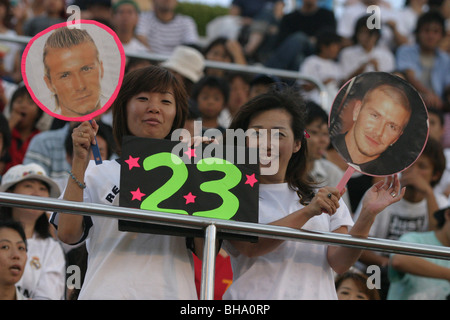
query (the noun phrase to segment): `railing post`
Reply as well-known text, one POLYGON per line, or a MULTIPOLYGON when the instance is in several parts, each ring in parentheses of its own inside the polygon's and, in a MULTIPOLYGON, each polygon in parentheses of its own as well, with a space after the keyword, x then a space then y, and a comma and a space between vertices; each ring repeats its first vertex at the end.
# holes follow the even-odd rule
POLYGON ((215 269, 216 253, 217 255, 216 246, 216 233, 217 235, 216 226, 213 224, 207 226, 205 232, 205 240, 204 245, 202 265, 201 280, 201 287, 200 300, 214 300, 214 291, 215 269))

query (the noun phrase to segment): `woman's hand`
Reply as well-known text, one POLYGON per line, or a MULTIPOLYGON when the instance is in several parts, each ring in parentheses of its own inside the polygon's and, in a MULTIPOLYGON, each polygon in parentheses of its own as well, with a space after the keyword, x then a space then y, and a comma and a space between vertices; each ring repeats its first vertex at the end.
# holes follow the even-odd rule
POLYGON ((362 201, 362 212, 366 212, 367 214, 375 216, 376 215, 383 210, 388 206, 398 201, 403 198, 405 191, 405 187, 401 188, 399 179, 397 173, 393 176, 388 176, 384 181, 382 180, 373 185, 366 193, 362 201))
POLYGON ((344 193, 345 189, 340 192, 337 188, 333 187, 324 187, 319 189, 319 190, 310 203, 307 207, 309 213, 311 217, 325 213, 332 215, 336 212, 339 207, 339 200, 344 193))
POLYGON ((86 121, 82 123, 77 127, 73 129, 72 135, 73 147, 73 161, 84 161, 85 167, 89 163, 91 148, 91 144, 96 144, 95 136, 98 130, 98 125, 94 119, 92 122, 86 121))

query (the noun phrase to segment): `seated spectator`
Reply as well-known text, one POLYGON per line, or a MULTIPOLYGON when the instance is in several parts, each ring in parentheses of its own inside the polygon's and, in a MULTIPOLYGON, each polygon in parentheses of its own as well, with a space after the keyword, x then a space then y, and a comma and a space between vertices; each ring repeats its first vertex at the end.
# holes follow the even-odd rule
MULTIPOLYGON (((17 82, 21 79, 20 70, 20 61, 22 45, 12 42, 2 42, 0 44, 0 77, 4 80, 12 82, 17 82)), ((14 37, 17 35, 12 22, 12 8, 9 0, 0 0, 0 34, 9 37, 14 37)))
POLYGON ((139 19, 139 15, 140 11, 138 5, 134 1, 130 0, 122 0, 114 4, 113 8, 112 23, 113 28, 120 40, 123 46, 125 51, 134 52, 148 52, 149 50, 135 35, 135 30, 139 19))
POLYGON ((170 55, 178 45, 197 44, 199 39, 196 22, 191 17, 176 13, 175 10, 177 5, 177 1, 153 0, 153 11, 142 12, 139 18, 136 33, 145 44, 147 44, 151 51, 159 54, 170 55))
MULTIPOLYGON (((408 168, 401 173, 400 182, 406 189, 403 199, 382 211, 376 218, 370 230, 369 236, 384 239, 398 240, 404 233, 416 231, 421 232, 435 229, 437 221, 432 214, 439 209, 448 206, 448 199, 442 195, 435 192, 433 188, 440 180, 445 169, 445 158, 441 144, 432 138, 429 138, 425 147, 422 153, 416 161, 408 168)), ((389 258, 386 254, 365 250, 361 256, 360 261, 366 265, 377 265, 381 268, 382 278, 380 293, 385 300, 389 284, 387 277, 387 267, 389 262, 389 258)), ((355 213, 355 220, 359 214, 359 207, 355 213)))
POLYGON ((36 16, 26 21, 23 28, 24 35, 28 36, 33 37, 42 31, 53 25, 67 21, 66 20, 66 6, 64 0, 44 0, 43 2, 44 14, 36 16))
POLYGON ((3 173, 13 166, 22 163, 26 152, 30 142, 33 137, 41 131, 37 127, 37 123, 43 114, 43 112, 32 99, 26 87, 22 84, 14 93, 10 101, 9 116, 8 122, 11 132, 11 144, 8 150, 8 156, 10 157, 5 159, 5 166, 3 173))
POLYGON ((280 0, 233 0, 230 9, 230 15, 236 15, 242 17, 242 25, 240 39, 244 47, 244 51, 246 56, 255 61, 261 61, 258 57, 258 51, 262 48, 266 38, 274 37, 278 33, 278 29, 281 18, 283 17, 284 1, 280 0))
MULTIPOLYGON (((304 60, 300 68, 300 73, 316 78, 319 81, 323 83, 328 97, 328 101, 332 101, 338 92, 342 82, 342 73, 340 65, 336 61, 341 48, 341 39, 334 31, 324 31, 317 34, 316 53, 309 56, 304 60)), ((302 80, 298 81, 305 93, 306 98, 318 104, 322 103, 320 93, 316 85, 302 80)), ((331 102, 328 106, 324 106, 325 111, 329 112, 331 107, 331 102)))
MULTIPOLYGON (((329 186, 337 186, 344 174, 344 171, 327 159, 325 157, 327 149, 330 144, 330 139, 328 129, 328 115, 321 106, 311 101, 307 101, 306 104, 306 125, 305 129, 309 137, 306 139, 308 151, 307 160, 307 166, 310 179, 316 183, 318 187, 329 186)), ((349 209, 352 214, 348 192, 341 196, 349 209)))
POLYGON ((227 128, 231 122, 232 117, 237 113, 241 106, 249 100, 249 92, 251 79, 248 75, 241 73, 229 73, 226 78, 230 89, 228 103, 219 116, 219 123, 222 127, 227 128))
POLYGON ((343 274, 337 276, 335 282, 338 300, 380 300, 379 291, 375 288, 369 289, 367 285, 367 281, 368 277, 364 274, 358 271, 349 270, 343 274))
POLYGON ((227 103, 229 95, 229 88, 228 83, 224 79, 212 76, 205 76, 194 85, 191 98, 196 104, 202 120, 203 131, 211 128, 220 130, 224 134, 225 130, 218 122, 219 115, 227 103))
POLYGON ((393 51, 400 45, 405 44, 407 31, 403 30, 399 12, 397 9, 392 8, 388 2, 383 0, 358 0, 346 6, 345 6, 337 24, 337 32, 344 40, 344 46, 352 45, 352 35, 353 37, 356 22, 359 18, 367 14, 373 15, 373 19, 371 21, 375 28, 380 28, 381 32, 380 45, 385 46, 393 51), (367 12, 370 6, 375 6, 379 8, 379 12, 367 12))
MULTIPOLYGON (((7 157, 7 152, 10 146, 11 142, 11 132, 9 126, 8 121, 5 116, 1 112, 0 115, 0 172, 4 171, 4 167, 5 161, 2 159, 6 159, 3 157, 7 157)), ((1 174, 0 176, 0 182, 1 180, 1 174)))
POLYGON ((276 42, 275 42, 272 53, 268 59, 263 62, 265 66, 272 68, 284 69, 289 70, 298 71, 303 60, 308 56, 314 52, 314 46, 316 34, 320 31, 325 29, 335 31, 336 29, 336 21, 333 11, 319 7, 316 0, 305 0, 300 8, 288 14, 284 15, 280 23, 280 27, 276 42))
POLYGON ((0 221, 0 300, 25 300, 25 298, 16 287, 16 283, 20 281, 24 271, 27 259, 27 240, 22 225, 18 222, 10 220, 6 221, 0 221))
MULTIPOLYGON (((429 258, 398 254, 392 254, 389 269, 389 278, 391 283, 387 298, 389 300, 449 300, 450 296, 450 260, 433 258, 429 258)), ((438 222, 436 230, 425 232, 413 232, 404 234, 399 240, 405 242, 444 247, 450 247, 450 211, 448 207, 438 211, 433 215, 438 222)))
MULTIPOLYGON (((445 123, 447 118, 444 117, 444 113, 440 110, 435 108, 430 107, 427 108, 428 112, 429 124, 429 136, 433 138, 442 143, 443 143, 444 134, 445 128, 445 123)), ((446 168, 440 181, 435 187, 435 191, 443 194, 447 197, 450 197, 450 149, 444 147, 444 152, 446 159, 446 168)))
POLYGON ((449 55, 439 49, 439 45, 445 33, 445 23, 444 19, 440 13, 435 11, 428 11, 419 17, 415 33, 416 37, 416 44, 410 45, 406 45, 399 47, 396 53, 396 59, 397 69, 404 72, 407 80, 417 89, 422 96, 427 106, 430 106, 442 109, 444 105, 443 98, 445 88, 450 85, 450 59, 449 55))
MULTIPOLYGON (((226 38, 227 37, 218 37, 209 43, 203 51, 206 60, 229 63, 235 63, 245 65, 247 64, 247 62, 241 45, 238 41, 226 38)), ((207 68, 204 72, 208 75, 221 77, 225 77, 224 76, 226 72, 224 69, 211 68, 207 68)))
MULTIPOLYGON (((5 220, 12 219, 19 222, 23 225, 28 245, 28 252, 29 258, 22 277, 17 284, 20 292, 26 297, 35 300, 59 300, 64 299, 65 291, 65 274, 66 262, 64 253, 60 243, 53 238, 48 216, 46 212, 41 209, 32 209, 17 207, 0 207, 0 218, 5 220)), ((60 190, 57 184, 46 175, 43 168, 35 164, 28 165, 18 165, 9 169, 3 177, 0 187, 0 192, 8 192, 25 195, 56 198, 60 195, 60 190)))
POLYGON ((390 50, 383 46, 379 45, 379 41, 381 34, 380 29, 374 28, 368 28, 367 23, 371 16, 365 15, 358 19, 355 25, 355 30, 353 36, 353 41, 354 45, 342 49, 339 58, 339 63, 346 81, 362 73, 367 72, 379 71, 382 72, 392 72, 395 68, 395 59, 394 54, 390 50))
POLYGON ((281 81, 278 77, 270 75, 262 74, 258 75, 256 75, 250 83, 249 94, 249 99, 250 99, 258 95, 265 93, 269 91, 274 87, 280 89, 281 89, 282 85, 283 85, 281 81))

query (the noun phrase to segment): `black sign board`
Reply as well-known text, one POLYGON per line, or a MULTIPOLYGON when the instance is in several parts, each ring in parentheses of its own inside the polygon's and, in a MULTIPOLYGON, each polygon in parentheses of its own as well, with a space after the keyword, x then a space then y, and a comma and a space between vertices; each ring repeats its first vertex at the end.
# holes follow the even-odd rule
MULTIPOLYGON (((167 140, 130 137, 123 138, 121 165, 120 206, 161 212, 256 223, 258 222, 259 167, 257 159, 251 162, 252 149, 236 146, 228 146, 221 144, 202 144, 196 147, 180 142, 167 140)), ((203 233, 189 228, 166 226, 154 223, 147 223, 119 220, 119 230, 126 231, 202 237, 203 233)), ((240 235, 230 235, 219 233, 219 237, 227 238, 254 239, 240 235)))

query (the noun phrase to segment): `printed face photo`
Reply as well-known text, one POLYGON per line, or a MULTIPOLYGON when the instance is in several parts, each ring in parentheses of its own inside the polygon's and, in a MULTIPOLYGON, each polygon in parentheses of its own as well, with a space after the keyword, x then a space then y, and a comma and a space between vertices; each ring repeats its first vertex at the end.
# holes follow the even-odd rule
POLYGON ((75 117, 87 115, 101 108, 100 98, 101 90, 101 81, 104 75, 103 64, 99 59, 98 55, 98 51, 94 43, 90 42, 86 42, 69 48, 56 48, 48 51, 44 63, 49 73, 43 77, 49 89, 55 96, 62 115, 69 117, 75 117))
MULTIPOLYGON (((410 117, 411 111, 392 95, 382 90, 381 87, 375 89, 366 95, 363 101, 358 101, 355 105, 353 112, 354 125, 350 130, 345 139, 347 144, 348 151, 353 162, 357 164, 368 162, 377 158, 399 139, 410 117)), ((386 89, 391 90, 388 86, 386 89)))
POLYGON ((428 115, 422 99, 415 89, 406 81, 388 73, 380 72, 370 72, 355 77, 342 87, 336 97, 331 110, 329 131, 332 144, 347 163, 358 171, 369 175, 382 176, 394 174, 407 168, 418 158, 426 142, 428 135, 428 115))
POLYGON ((68 121, 81 121, 90 120, 106 111, 113 102, 120 88, 123 79, 125 62, 125 54, 121 43, 116 34, 109 28, 95 21, 80 20, 80 28, 69 28, 66 23, 57 24, 43 31, 30 40, 23 54, 22 63, 25 67, 22 71, 24 82, 31 96, 38 106, 51 116, 68 121))

